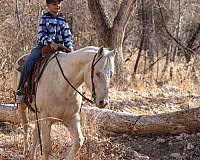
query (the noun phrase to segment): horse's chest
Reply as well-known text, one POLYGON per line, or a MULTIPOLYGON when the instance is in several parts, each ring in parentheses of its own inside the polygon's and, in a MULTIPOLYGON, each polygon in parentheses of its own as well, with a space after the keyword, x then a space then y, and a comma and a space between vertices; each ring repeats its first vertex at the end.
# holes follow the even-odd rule
POLYGON ((58 107, 53 107, 54 109, 54 113, 58 113, 56 114, 60 117, 61 115, 61 117, 70 116, 77 113, 78 112, 79 112, 81 104, 81 98, 78 97, 74 95, 66 97, 62 99, 61 99, 59 103, 58 102, 54 105, 58 107))

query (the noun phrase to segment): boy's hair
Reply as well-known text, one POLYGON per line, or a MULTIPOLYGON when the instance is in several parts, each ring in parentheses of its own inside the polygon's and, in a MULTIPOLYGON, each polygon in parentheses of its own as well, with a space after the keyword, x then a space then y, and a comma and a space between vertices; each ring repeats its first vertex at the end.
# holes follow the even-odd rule
POLYGON ((59 1, 60 2, 64 0, 46 0, 46 3, 49 4, 54 3, 52 2, 59 1))

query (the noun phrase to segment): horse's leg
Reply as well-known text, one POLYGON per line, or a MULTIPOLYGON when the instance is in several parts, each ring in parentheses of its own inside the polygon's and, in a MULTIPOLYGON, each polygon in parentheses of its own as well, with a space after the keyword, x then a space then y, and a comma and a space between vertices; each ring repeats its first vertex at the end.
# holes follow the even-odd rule
POLYGON ((49 160, 49 156, 51 151, 51 146, 52 148, 51 144, 52 145, 50 137, 51 125, 51 121, 49 120, 42 120, 40 124, 40 126, 42 137, 41 135, 42 139, 42 143, 44 155, 45 160, 49 160))
POLYGON ((74 142, 70 150, 68 156, 67 154, 66 160, 74 160, 75 157, 79 150, 83 144, 84 140, 84 138, 82 134, 80 123, 80 116, 78 113, 72 120, 70 123, 71 124, 64 124, 67 126, 72 137, 74 137, 74 142))
POLYGON ((37 124, 36 124, 32 134, 32 146, 30 150, 31 151, 30 156, 30 157, 32 160, 35 159, 36 149, 36 147, 39 141, 38 129, 37 124))
POLYGON ((23 132, 24 136, 24 149, 23 153, 25 157, 28 155, 28 119, 27 114, 28 114, 27 112, 28 110, 26 105, 24 104, 18 104, 18 109, 17 107, 18 114, 19 114, 23 129, 24 133, 23 132))

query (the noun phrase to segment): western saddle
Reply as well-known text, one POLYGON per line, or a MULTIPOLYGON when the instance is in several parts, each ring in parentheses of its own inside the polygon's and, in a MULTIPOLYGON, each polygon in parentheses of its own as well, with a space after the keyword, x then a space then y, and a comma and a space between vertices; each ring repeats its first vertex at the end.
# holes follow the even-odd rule
MULTIPOLYGON (((52 50, 50 46, 51 45, 48 45, 42 48, 42 58, 34 65, 33 69, 26 80, 24 87, 25 95, 25 103, 29 106, 31 106, 31 103, 34 101, 35 93, 36 95, 37 85, 42 75, 45 68, 49 61, 50 58, 51 56, 53 60, 52 54, 53 54, 59 51, 64 51, 62 52, 68 53, 72 51, 60 44, 57 50, 52 50)), ((23 56, 18 60, 18 66, 16 69, 20 72, 21 72, 25 63, 27 59, 30 54, 27 54, 23 56)))

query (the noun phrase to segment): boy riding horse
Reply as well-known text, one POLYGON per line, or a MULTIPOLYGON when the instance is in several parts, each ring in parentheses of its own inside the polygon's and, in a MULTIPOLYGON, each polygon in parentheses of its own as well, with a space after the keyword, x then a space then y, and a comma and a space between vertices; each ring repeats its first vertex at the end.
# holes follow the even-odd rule
POLYGON ((17 90, 16 101, 16 103, 23 103, 25 99, 24 86, 25 83, 30 74, 33 69, 35 63, 39 61, 42 57, 42 51, 44 51, 46 47, 47 48, 48 48, 53 52, 57 51, 61 45, 63 45, 65 49, 66 52, 70 52, 73 51, 73 46, 72 35, 68 24, 63 16, 60 11, 61 5, 61 1, 63 0, 46 0, 46 4, 49 11, 45 13, 41 16, 39 25, 38 34, 38 42, 37 46, 33 49, 32 49, 31 53, 28 57, 23 67, 17 90))

